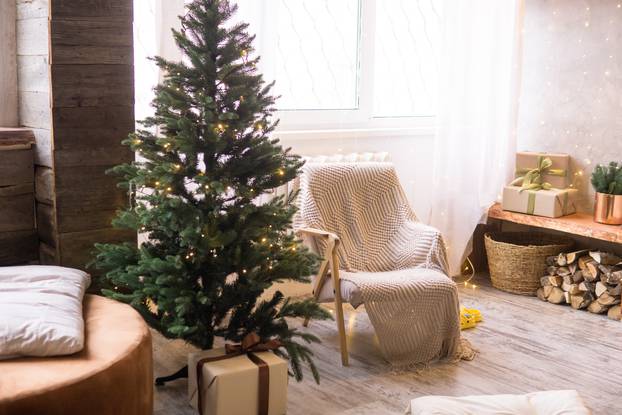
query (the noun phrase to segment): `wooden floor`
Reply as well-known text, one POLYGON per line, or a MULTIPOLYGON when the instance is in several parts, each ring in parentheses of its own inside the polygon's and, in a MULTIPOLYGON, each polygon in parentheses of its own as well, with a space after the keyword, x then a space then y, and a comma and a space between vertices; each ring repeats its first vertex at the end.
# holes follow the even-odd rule
MULTIPOLYGON (((344 369, 340 364, 337 332, 334 322, 312 322, 308 330, 319 336, 324 343, 314 347, 321 376, 321 384, 317 386, 309 375, 301 384, 290 379, 288 402, 289 414, 298 415, 363 415, 402 414, 410 399, 429 394, 455 395, 517 393, 557 389, 577 389, 595 414, 613 414, 622 411, 622 323, 592 314, 542 302, 535 298, 512 295, 495 290, 481 280, 477 289, 460 288, 463 305, 481 308, 485 319, 477 328, 462 332, 481 352, 474 361, 437 365, 418 373, 392 373, 381 359, 370 323, 364 310, 347 309, 346 324, 349 331, 350 367, 344 369)), ((155 413, 159 415, 194 414, 186 399, 186 380, 178 380, 156 390, 155 413)), ((154 345, 156 375, 170 374, 184 364, 188 347, 178 341, 172 342, 155 334, 154 345)))

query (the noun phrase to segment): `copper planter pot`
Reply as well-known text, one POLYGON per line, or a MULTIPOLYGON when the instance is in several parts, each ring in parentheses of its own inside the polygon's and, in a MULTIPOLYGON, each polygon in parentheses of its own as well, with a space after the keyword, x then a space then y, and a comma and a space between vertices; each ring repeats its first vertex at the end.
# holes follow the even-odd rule
POLYGON ((596 192, 595 196, 594 221, 600 223, 614 225, 622 225, 622 195, 614 195, 596 192))

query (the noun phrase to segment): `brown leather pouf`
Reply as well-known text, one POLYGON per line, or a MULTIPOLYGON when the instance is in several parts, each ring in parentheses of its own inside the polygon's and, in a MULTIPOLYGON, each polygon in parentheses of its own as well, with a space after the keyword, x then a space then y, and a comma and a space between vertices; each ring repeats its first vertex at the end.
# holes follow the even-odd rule
POLYGON ((153 413, 153 386, 151 337, 150 332, 141 316, 129 306, 103 297, 87 295, 84 300, 84 313, 86 336, 85 348, 76 355, 45 358, 24 358, 0 361, 0 415, 147 415, 153 413))

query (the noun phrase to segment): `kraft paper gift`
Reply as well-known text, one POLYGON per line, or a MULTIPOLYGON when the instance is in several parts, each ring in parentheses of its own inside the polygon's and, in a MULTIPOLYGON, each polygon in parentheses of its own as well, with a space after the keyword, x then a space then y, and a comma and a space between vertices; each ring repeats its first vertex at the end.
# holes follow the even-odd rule
POLYGON ((528 190, 524 190, 519 186, 505 186, 503 191, 502 208, 504 210, 533 215, 549 217, 558 217, 575 213, 575 201, 577 190, 573 189, 528 190))
POLYGON ((570 186, 572 179, 570 172, 570 156, 566 154, 527 152, 518 152, 516 155, 516 165, 515 178, 523 177, 531 171, 539 169, 542 165, 542 160, 547 157, 553 163, 548 167, 541 170, 541 182, 550 184, 552 188, 564 189, 570 186))
POLYGON ((188 360, 188 383, 190 403, 202 415, 285 415, 287 403, 288 367, 287 362, 269 351, 255 352, 239 354, 228 354, 224 347, 190 354, 188 360), (200 401, 202 408, 198 409, 200 401), (202 377, 197 383, 198 376, 202 377), (201 387, 199 391, 198 382, 201 387))

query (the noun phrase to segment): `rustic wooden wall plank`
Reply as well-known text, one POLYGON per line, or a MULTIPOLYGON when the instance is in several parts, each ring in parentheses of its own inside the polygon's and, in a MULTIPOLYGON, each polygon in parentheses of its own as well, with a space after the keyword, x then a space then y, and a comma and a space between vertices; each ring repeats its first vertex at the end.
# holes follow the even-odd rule
POLYGON ((104 174, 105 170, 114 165, 133 160, 133 154, 121 142, 134 128, 134 104, 132 0, 17 0, 18 69, 20 77, 20 123, 34 129, 36 141, 36 205, 40 244, 39 254, 41 262, 81 267, 90 261, 94 242, 135 241, 136 235, 132 232, 113 230, 110 223, 117 209, 127 203, 127 194, 116 187, 117 178, 104 174))
POLYGON ((119 189, 116 185, 118 178, 104 173, 110 166, 79 166, 77 167, 58 167, 56 171, 57 178, 56 183, 56 203, 58 214, 58 227, 60 233, 75 232, 110 227, 112 219, 116 210, 126 205, 128 201, 128 196, 126 191, 119 189), (106 189, 106 191, 85 191, 85 189, 106 189))
POLYGON ((59 18, 61 19, 51 19, 52 64, 120 64, 133 65, 133 33, 131 21, 126 18, 103 18, 73 19, 59 18))
POLYGON ((107 228, 89 231, 68 233, 60 234, 60 242, 61 249, 60 262, 65 266, 83 268, 93 260, 94 243, 118 243, 130 241, 135 241, 136 237, 135 233, 124 230, 107 228))
POLYGON ((60 265, 60 257, 57 248, 49 245, 43 242, 39 242, 39 262, 44 265, 60 265))
POLYGON ((53 0, 51 7, 51 15, 55 18, 59 17, 70 18, 95 17, 132 17, 132 4, 125 0, 81 0, 79 3, 74 0, 53 0))
POLYGON ((3 150, 0 146, 0 186, 5 186, 33 182, 34 169, 33 162, 33 153, 32 149, 16 150, 3 150))
POLYGON ((52 77, 55 89, 53 100, 53 107, 98 107, 113 106, 123 103, 133 104, 134 98, 133 65, 70 65, 54 64, 52 68, 52 77))
POLYGON ((26 185, 8 186, 0 187, 0 216, 0 233, 5 232, 25 230, 35 230, 34 211, 34 190, 32 185, 26 185))
POLYGON ((52 0, 50 9, 51 77, 52 103, 55 229, 56 239, 51 241, 49 235, 40 255, 68 266, 83 267, 92 260, 93 245, 97 242, 136 241, 136 233, 112 229, 111 222, 117 209, 127 204, 128 198, 126 192, 117 188, 118 178, 105 174, 106 170, 115 165, 132 160, 134 156, 128 148, 119 144, 134 128, 134 96, 132 0, 83 0, 79 2, 64 0, 52 0), (52 243, 57 243, 57 252, 52 251, 52 243))
POLYGON ((0 2, 0 56, 2 60, 0 67, 0 91, 2 91, 2 105, 0 105, 0 126, 15 127, 18 125, 18 100, 17 87, 16 21, 16 3, 10 0, 0 2))
POLYGON ((42 203, 36 203, 37 232, 41 241, 52 247, 56 247, 57 245, 58 229, 56 223, 56 213, 53 205, 42 203))
POLYGON ((0 232, 0 266, 14 265, 27 263, 38 260, 38 254, 37 250, 38 240, 36 232, 33 230, 29 230, 25 231, 5 232, 0 232))

